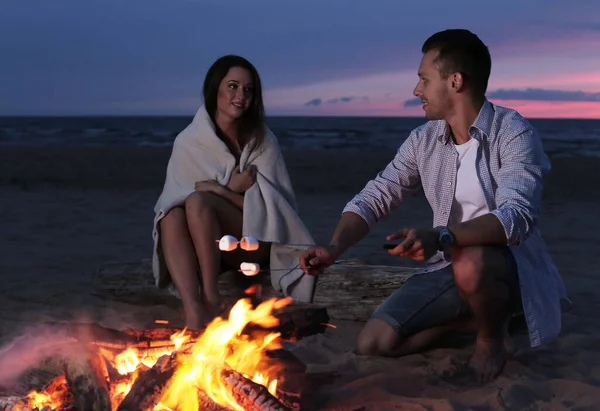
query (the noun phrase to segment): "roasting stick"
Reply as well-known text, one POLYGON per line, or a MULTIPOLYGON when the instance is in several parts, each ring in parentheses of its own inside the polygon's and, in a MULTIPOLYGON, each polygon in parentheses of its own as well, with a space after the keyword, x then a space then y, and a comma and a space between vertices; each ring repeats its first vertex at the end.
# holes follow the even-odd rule
MULTIPOLYGON (((259 249, 259 242, 254 236, 245 236, 240 240, 233 236, 229 235, 225 235, 219 240, 215 240, 219 245, 219 250, 227 252, 232 251, 238 248, 238 247, 246 251, 255 251, 259 249)), ((293 248, 294 247, 299 247, 306 248, 315 246, 315 244, 283 244, 284 246, 293 248)), ((392 249, 394 248, 399 244, 384 244, 383 249, 392 249)), ((352 247, 373 248, 366 244, 357 244, 352 247)))
POLYGON ((247 276, 253 276, 257 275, 262 272, 288 271, 290 271, 299 268, 299 264, 291 268, 273 269, 261 269, 259 264, 257 263, 242 262, 238 271, 242 273, 247 276))
MULTIPOLYGON (((233 251, 239 247, 246 251, 255 251, 259 249, 259 242, 254 236, 245 236, 240 240, 233 236, 229 235, 224 235, 220 240, 216 240, 221 251, 229 252, 233 251)), ((299 268, 299 264, 291 268, 262 270, 259 264, 256 263, 242 262, 238 271, 247 276, 254 276, 262 272, 289 271, 299 268)), ((314 246, 314 244, 285 244, 285 246, 292 247, 307 247, 314 246)), ((384 249, 393 249, 397 245, 391 244, 384 244, 384 249)), ((363 245, 363 247, 367 247, 367 245, 363 245)))

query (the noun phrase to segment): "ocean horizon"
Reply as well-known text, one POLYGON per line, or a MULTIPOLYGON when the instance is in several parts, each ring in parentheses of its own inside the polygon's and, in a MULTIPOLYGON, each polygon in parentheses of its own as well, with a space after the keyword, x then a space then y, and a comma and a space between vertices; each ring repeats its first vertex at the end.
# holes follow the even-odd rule
MULTIPOLYGON (((190 123, 194 114, 186 115, 121 115, 101 116, 97 115, 57 116, 0 116, 0 146, 146 146, 169 147, 178 133, 190 123)), ((329 116, 273 115, 267 117, 266 122, 278 138, 283 150, 298 149, 335 149, 358 150, 366 148, 396 150, 407 137, 413 129, 426 122, 425 117, 355 116, 329 116)), ((587 156, 600 157, 600 119, 567 119, 527 118, 541 135, 545 149, 549 155, 576 157, 587 156)))

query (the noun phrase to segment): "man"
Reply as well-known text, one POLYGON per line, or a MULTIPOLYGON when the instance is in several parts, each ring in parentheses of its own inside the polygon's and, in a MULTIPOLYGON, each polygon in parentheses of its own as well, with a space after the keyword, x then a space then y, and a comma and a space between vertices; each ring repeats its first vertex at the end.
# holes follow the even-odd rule
POLYGON ((488 49, 476 35, 466 30, 454 29, 436 33, 424 42, 415 95, 421 99, 428 122, 414 130, 398 150, 394 159, 347 204, 329 245, 312 247, 300 257, 300 265, 307 274, 319 274, 368 233, 371 226, 401 204, 412 193, 422 188, 434 212, 433 228, 407 228, 387 237, 388 241, 403 239, 389 254, 427 262, 426 268, 412 277, 377 308, 358 337, 356 352, 365 355, 399 356, 420 350, 450 331, 473 329, 477 332, 475 349, 469 364, 480 381, 489 381, 500 373, 505 363, 504 328, 511 314, 523 310, 532 347, 549 342, 559 334, 561 327, 560 298, 566 298, 564 284, 550 257, 537 226, 544 178, 551 168, 536 130, 515 111, 492 104, 485 98, 491 67, 491 59, 488 49))

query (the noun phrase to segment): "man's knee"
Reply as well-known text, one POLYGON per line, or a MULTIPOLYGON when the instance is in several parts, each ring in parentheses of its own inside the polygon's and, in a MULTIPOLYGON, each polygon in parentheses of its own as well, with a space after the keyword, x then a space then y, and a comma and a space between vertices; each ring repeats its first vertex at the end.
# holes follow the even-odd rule
POLYGON ((478 292, 484 286, 489 283, 505 277, 507 269, 506 254, 502 247, 492 246, 474 246, 455 249, 452 254, 452 263, 454 279, 456 285, 463 294, 470 295, 478 292))
POLYGON ((356 343, 355 353, 359 355, 380 356, 391 356, 396 348, 401 344, 401 340, 396 331, 391 325, 380 319, 373 318, 368 321, 359 334, 356 343))

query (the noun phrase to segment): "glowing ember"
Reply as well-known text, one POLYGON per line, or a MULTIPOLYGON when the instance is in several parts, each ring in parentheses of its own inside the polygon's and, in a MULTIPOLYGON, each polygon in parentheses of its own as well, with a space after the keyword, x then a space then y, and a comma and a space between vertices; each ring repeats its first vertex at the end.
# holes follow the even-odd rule
POLYGON ((59 408, 68 401, 70 396, 68 391, 66 378, 63 376, 59 376, 52 380, 43 392, 33 391, 29 393, 25 399, 24 404, 18 404, 13 407, 11 411, 28 411, 32 409, 57 409, 59 408))

